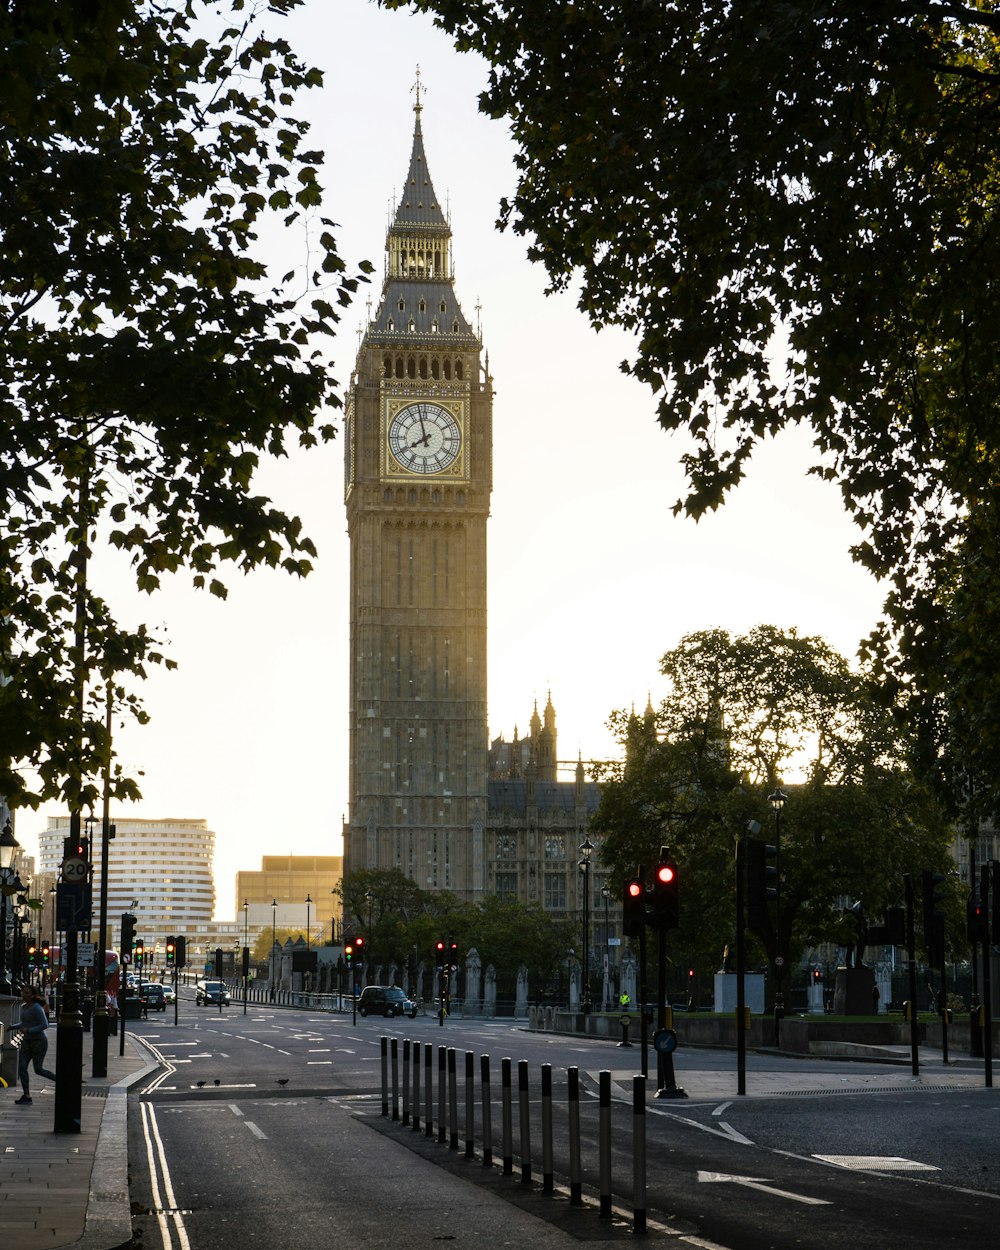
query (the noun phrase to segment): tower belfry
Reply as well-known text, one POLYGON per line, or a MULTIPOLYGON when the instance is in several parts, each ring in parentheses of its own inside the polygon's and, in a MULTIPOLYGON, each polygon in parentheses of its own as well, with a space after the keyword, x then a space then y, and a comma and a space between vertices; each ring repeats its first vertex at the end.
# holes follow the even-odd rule
POLYGON ((451 228, 430 179, 421 124, 423 85, 417 72, 412 143, 407 173, 387 230, 385 272, 378 306, 363 335, 347 399, 345 439, 345 498, 351 549, 350 614, 350 808, 344 831, 346 874, 363 868, 398 868, 424 888, 452 890, 467 898, 479 897, 484 887, 483 841, 487 800, 486 535, 491 485, 492 385, 482 366, 482 342, 464 315, 454 289, 451 228))

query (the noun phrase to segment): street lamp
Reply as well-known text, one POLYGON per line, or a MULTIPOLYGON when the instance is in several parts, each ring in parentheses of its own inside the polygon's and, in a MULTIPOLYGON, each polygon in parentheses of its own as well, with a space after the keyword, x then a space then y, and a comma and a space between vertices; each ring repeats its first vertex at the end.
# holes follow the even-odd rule
POLYGON ((308 892, 305 901, 307 908, 306 943, 307 941, 307 954, 311 949, 310 931, 311 907, 312 902, 311 897, 308 892))
POLYGON ((780 788, 776 788, 768 797, 768 802, 775 814, 775 987, 774 1010, 775 1032, 775 1045, 780 1045, 780 1022, 784 1014, 784 1004, 782 986, 785 959, 782 953, 781 906, 781 827, 782 811, 788 797, 780 788))
POLYGON ((595 847, 587 837, 579 849, 582 857, 578 865, 583 874, 584 880, 583 939, 583 995, 582 1010, 585 1015, 590 1013, 591 1007, 589 931, 590 881, 591 858, 595 847))
POLYGON ((372 890, 368 889, 364 896, 368 905, 368 922, 367 933, 368 959, 372 959, 372 929, 373 905, 374 895, 372 890))
POLYGON ((276 915, 277 901, 275 897, 272 901, 272 937, 271 960, 270 991, 270 998, 272 1002, 275 1000, 275 993, 276 987, 275 983, 276 975, 275 953, 276 941, 276 915))
POLYGON ((612 974, 613 962, 611 957, 609 912, 610 886, 605 879, 600 891, 604 903, 605 917, 605 928, 604 955, 607 962, 608 972, 607 978, 609 1001, 605 1004, 605 1008, 610 1007, 614 1001, 614 987, 612 983, 612 974))
POLYGON ((247 1015, 248 983, 249 948, 248 939, 248 914, 249 904, 246 898, 243 905, 244 915, 244 946, 243 963, 244 967, 243 976, 243 999, 244 1015, 247 1015))
MULTIPOLYGON (((9 887, 13 882, 13 864, 20 846, 13 834, 11 822, 9 816, 0 835, 0 881, 4 887, 9 887)), ((8 974, 7 961, 7 895, 5 890, 0 890, 0 993, 11 994, 13 990, 12 980, 8 974)))

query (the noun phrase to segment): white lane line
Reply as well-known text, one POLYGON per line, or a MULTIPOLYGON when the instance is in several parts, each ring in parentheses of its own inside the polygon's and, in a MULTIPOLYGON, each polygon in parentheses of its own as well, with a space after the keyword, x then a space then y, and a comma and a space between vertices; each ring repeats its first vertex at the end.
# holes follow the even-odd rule
POLYGON ((703 1124, 695 1120, 666 1111, 656 1107, 647 1107, 647 1114, 656 1115, 669 1118, 685 1125, 738 1144, 753 1145, 754 1143, 725 1122, 721 1122, 716 1126, 703 1124))
POLYGON ((333 1062, 332 1060, 321 1060, 317 1061, 306 1061, 307 1066, 332 1066, 333 1062))
POLYGON ((704 1183, 730 1183, 760 1191, 808 1205, 831 1205, 830 1201, 793 1193, 776 1187, 767 1183, 761 1178, 748 1177, 712 1172, 698 1171, 697 1176, 698 1181, 704 1183))
POLYGON ((258 1139, 267 1140, 266 1134, 253 1122, 246 1120, 244 1120, 245 1125, 258 1139))
POLYGON ((717 1116, 721 1115, 732 1103, 730 1100, 721 1104, 713 1110, 712 1115, 717 1116))
POLYGON ((170 1221, 173 1220, 173 1230, 176 1234, 179 1250, 190 1250, 190 1244, 182 1215, 178 1210, 162 1139, 159 1133, 153 1104, 141 1103, 144 1134, 147 1146, 147 1160, 149 1168, 151 1189, 162 1239, 164 1250, 172 1250, 173 1244, 170 1221), (162 1210, 164 1203, 160 1196, 160 1188, 157 1171, 157 1162, 163 1179, 163 1188, 169 1213, 162 1210))
POLYGON ((229 1104, 229 1108, 233 1113, 239 1117, 243 1117, 244 1113, 238 1105, 234 1104, 229 1104))

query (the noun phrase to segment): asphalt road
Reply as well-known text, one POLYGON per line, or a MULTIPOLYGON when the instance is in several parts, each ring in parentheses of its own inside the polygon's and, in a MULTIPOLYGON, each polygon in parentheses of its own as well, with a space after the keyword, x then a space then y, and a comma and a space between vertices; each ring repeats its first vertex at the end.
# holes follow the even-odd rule
MULTIPOLYGON (((285 1247, 342 1233, 364 1246, 445 1240, 488 1246, 543 1246, 631 1237, 633 1164, 632 1078, 641 1054, 601 1042, 528 1033, 508 1022, 362 1019, 262 1006, 197 1009, 182 990, 179 1028, 171 1011, 134 1026, 164 1065, 135 1095, 129 1111, 131 1198, 143 1250, 285 1247), (432 1136, 425 1135, 426 1084, 420 1089, 420 1128, 382 1115, 382 1035, 411 1040, 432 1048, 432 1136), (567 1068, 578 1068, 585 1207, 577 1212, 566 1200, 569 1174, 567 1068), (599 1218, 598 1072, 613 1071, 610 1125, 613 1219, 599 1218), (446 1144, 438 1139, 438 1058, 441 1045, 457 1050, 457 1149, 450 1149, 451 1115, 446 1107, 446 1144), (543 1195, 541 1065, 551 1064, 554 1196, 543 1195), (479 1075, 481 1055, 490 1055, 494 1168, 483 1167, 479 1075), (517 1061, 527 1061, 532 1184, 523 1184, 517 1061), (501 1176, 503 1113, 500 1061, 512 1058, 511 1176, 501 1176), (465 1159, 464 1054, 476 1055, 474 1160, 465 1159)), ((772 1097, 654 1100, 646 1099, 648 1235, 685 1245, 745 1250, 786 1247, 853 1250, 991 1245, 1000 1212, 1000 1094, 959 1078, 944 1089, 914 1083, 906 1070, 751 1054, 751 1069, 775 1074, 772 1097), (824 1085, 839 1092, 808 1092, 824 1085)), ((735 1091, 735 1058, 730 1052, 690 1051, 676 1055, 678 1084, 735 1091)))

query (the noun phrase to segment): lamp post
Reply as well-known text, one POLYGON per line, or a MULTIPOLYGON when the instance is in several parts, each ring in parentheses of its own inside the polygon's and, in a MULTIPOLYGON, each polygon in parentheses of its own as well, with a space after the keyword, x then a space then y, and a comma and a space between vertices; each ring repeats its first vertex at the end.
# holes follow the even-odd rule
POLYGON ((604 952, 608 970, 607 985, 609 1001, 604 1004, 605 1010, 614 1004, 614 989, 612 973, 613 963, 611 956, 610 937, 609 910, 610 888, 608 883, 605 879, 600 891, 604 904, 605 915, 604 952))
POLYGON ((591 856, 595 848, 587 837, 580 847, 581 857, 579 867, 583 874, 584 882, 583 937, 582 961, 583 960, 582 1012, 586 1015, 591 1012, 590 964, 589 933, 590 883, 591 856))
POLYGON ((270 991, 270 1000, 274 1002, 276 991, 276 967, 275 958, 276 936, 276 916, 277 900, 273 897, 272 904, 272 937, 271 960, 270 991))
POLYGON ((249 904, 246 898, 243 905, 244 917, 244 941, 243 964, 243 1003, 244 1015, 247 1015, 248 985, 249 957, 248 930, 248 914, 249 904))
POLYGON ((307 893, 305 901, 307 909, 306 939, 307 945, 307 954, 311 948, 310 930, 311 912, 311 907, 312 903, 311 896, 307 893))
MULTIPOLYGON (((9 816, 0 835, 0 881, 4 887, 9 887, 14 881, 13 864, 20 846, 13 834, 11 822, 9 816)), ((8 973, 7 958, 7 895, 5 890, 0 890, 0 993, 13 994, 13 981, 8 973)))
POLYGON ((776 788, 768 797, 768 802, 775 814, 775 978, 774 1018, 775 1026, 775 1045, 780 1045, 780 1023, 784 1013, 784 1004, 782 987, 785 961, 782 951, 781 906, 781 827, 782 811, 788 796, 781 788, 776 788))
MULTIPOLYGON (((374 895, 372 889, 367 889, 364 896, 368 905, 368 916, 367 935, 368 959, 372 959, 372 936, 373 914, 373 905, 374 895)), ((367 975, 365 980, 368 980, 367 975)))

